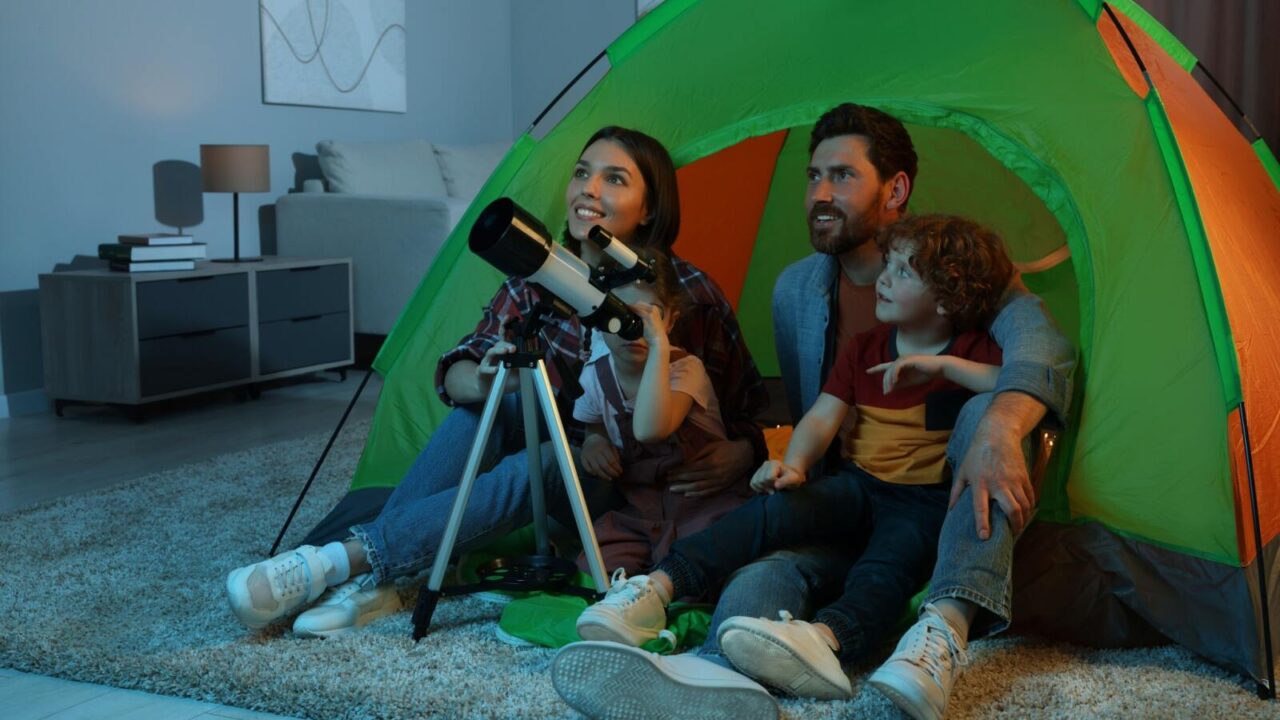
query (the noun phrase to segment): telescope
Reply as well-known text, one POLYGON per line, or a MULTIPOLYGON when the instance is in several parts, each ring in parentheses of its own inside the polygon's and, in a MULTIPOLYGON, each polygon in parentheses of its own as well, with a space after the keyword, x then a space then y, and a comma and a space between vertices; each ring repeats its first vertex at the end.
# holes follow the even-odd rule
POLYGON ((492 202, 482 211, 469 233, 469 248, 476 254, 507 275, 519 277, 536 284, 572 308, 586 325, 633 341, 643 336, 643 324, 639 317, 611 292, 614 287, 642 278, 652 280, 652 269, 623 243, 602 227, 594 226, 588 237, 623 269, 616 273, 593 272, 586 262, 552 240, 551 235, 540 221, 509 198, 503 197, 492 202))

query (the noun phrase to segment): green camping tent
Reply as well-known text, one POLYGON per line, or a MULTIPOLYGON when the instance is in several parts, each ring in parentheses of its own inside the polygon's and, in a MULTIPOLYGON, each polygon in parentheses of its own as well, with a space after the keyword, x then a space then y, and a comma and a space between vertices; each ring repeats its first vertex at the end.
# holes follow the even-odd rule
POLYGON ((1243 138, 1193 80, 1194 57, 1130 0, 1009 0, 908 2, 668 0, 616 40, 513 146, 439 254, 374 363, 386 381, 352 489, 395 485, 448 409, 435 396, 432 373, 438 356, 469 331, 502 277, 466 249, 466 235, 480 207, 508 195, 556 228, 564 220, 563 186, 589 133, 608 123, 636 127, 664 141, 678 162, 686 223, 674 250, 714 275, 737 307, 753 354, 766 375, 776 373, 768 301, 779 269, 810 252, 801 209, 808 128, 821 112, 846 100, 879 107, 907 122, 922 161, 912 209, 961 213, 995 227, 1081 353, 1074 411, 1041 498, 1039 522, 1019 547, 1017 614, 1034 627, 1086 641, 1123 644, 1160 634, 1256 678, 1266 678, 1270 658, 1263 626, 1277 606, 1276 539, 1280 527, 1280 342, 1270 325, 1279 310, 1280 201, 1275 160, 1263 144, 1243 138))

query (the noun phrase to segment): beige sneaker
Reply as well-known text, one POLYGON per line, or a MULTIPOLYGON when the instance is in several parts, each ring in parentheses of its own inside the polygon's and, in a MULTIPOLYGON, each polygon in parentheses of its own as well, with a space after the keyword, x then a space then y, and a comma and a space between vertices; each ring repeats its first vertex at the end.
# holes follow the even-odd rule
POLYGON ((731 617, 722 623, 717 634, 718 642, 724 655, 738 670, 762 683, 794 696, 821 699, 846 699, 853 696, 852 686, 833 649, 825 638, 808 622, 794 620, 788 611, 779 611, 781 621, 741 616, 731 617))
POLYGON ((294 634, 306 637, 325 637, 339 635, 402 609, 402 603, 393 583, 377 585, 372 582, 372 575, 365 573, 333 588, 321 598, 318 603, 298 616, 293 625, 294 634))
POLYGON ((885 663, 870 676, 867 682, 885 695, 900 709, 915 720, 939 720, 944 716, 949 696, 956 680, 968 662, 967 644, 932 604, 925 604, 918 621, 901 639, 895 651, 885 663))
POLYGON ((585 609, 576 622, 577 633, 583 640, 610 641, 637 647, 657 637, 661 631, 666 629, 666 615, 665 610, 668 600, 663 598, 661 590, 645 575, 627 578, 623 569, 617 569, 613 576, 611 586, 603 599, 585 609))
POLYGON ((314 547, 305 545, 266 560, 233 570, 226 579, 226 592, 232 612, 246 628, 260 629, 300 607, 317 599, 327 587, 325 575, 332 567, 332 562, 314 547))

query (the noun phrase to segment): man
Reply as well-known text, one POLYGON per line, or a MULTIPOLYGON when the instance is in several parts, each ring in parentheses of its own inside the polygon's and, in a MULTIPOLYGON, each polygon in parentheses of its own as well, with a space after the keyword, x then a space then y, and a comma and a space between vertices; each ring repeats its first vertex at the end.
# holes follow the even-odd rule
MULTIPOLYGON (((1013 542, 1029 520, 1035 504, 1021 442, 1047 412, 1065 415, 1075 352, 1048 319, 1038 299, 1015 286, 990 329, 1005 355, 995 392, 977 395, 963 407, 946 453, 954 471, 950 510, 944 524, 928 599, 919 621, 907 634, 890 660, 872 676, 871 683, 914 717, 940 717, 963 661, 968 637, 1001 630, 1009 623, 1010 572, 1013 542)), ((784 269, 775 285, 773 308, 776 344, 791 416, 798 419, 815 402, 833 362, 835 348, 874 324, 875 281, 885 265, 871 236, 906 213, 918 163, 909 135, 899 121, 878 110, 846 103, 822 115, 813 130, 806 200, 811 242, 816 253, 784 269)), ((723 591, 711 632, 723 638, 735 623, 719 624, 728 614, 773 616, 779 609, 804 618, 818 602, 813 596, 840 585, 854 558, 826 549, 802 549, 768 558, 740 571, 723 591), (787 567, 787 580, 762 593, 765 576, 787 567)), ((686 660, 676 668, 671 660, 650 656, 654 681, 634 684, 646 701, 691 695, 673 691, 703 685, 686 660)), ((868 629, 833 626, 835 645, 846 643, 868 629)), ((803 669, 807 652, 801 641, 788 649, 803 669)), ((719 651, 711 641, 703 655, 719 651)), ((565 650, 561 656, 591 652, 565 650)))
MULTIPOLYGON (((1048 318, 1038 298, 1015 286, 990 329, 1005 355, 995 392, 976 396, 964 406, 948 447, 948 461, 954 470, 950 510, 945 520, 929 594, 919 620, 904 636, 893 656, 869 680, 914 718, 940 717, 966 656, 967 640, 1003 630, 1009 625, 1013 542, 1031 519, 1035 501, 1021 442, 1049 411, 1062 420, 1067 409, 1076 353, 1048 318)), ((898 219, 905 212, 915 175, 915 154, 905 129, 892 117, 870 108, 845 103, 824 115, 814 129, 806 197, 811 239, 817 253, 786 268, 776 283, 773 304, 776 342, 791 415, 797 417, 814 402, 832 362, 832 349, 867 321, 862 314, 873 314, 874 281, 883 267, 883 258, 870 237, 881 227, 898 219)))

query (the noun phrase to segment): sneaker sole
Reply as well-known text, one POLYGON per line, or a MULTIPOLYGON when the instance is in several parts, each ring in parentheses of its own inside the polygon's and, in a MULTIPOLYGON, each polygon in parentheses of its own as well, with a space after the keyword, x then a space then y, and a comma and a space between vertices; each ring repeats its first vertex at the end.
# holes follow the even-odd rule
POLYGON ((552 665, 552 682, 559 695, 573 708, 587 717, 600 720, 644 720, 650 718, 681 720, 777 720, 779 712, 776 702, 766 694, 744 688, 690 685, 669 675, 651 661, 646 652, 627 647, 591 644, 570 646, 556 655, 552 665))
POLYGON ((718 641, 724 654, 737 669, 761 683, 777 689, 791 696, 827 700, 839 700, 852 698, 852 688, 839 685, 826 677, 817 669, 793 652, 791 648, 771 635, 746 627, 730 627, 721 631, 718 641), (778 679, 783 676, 792 678, 785 682, 778 679))
POLYGON ((926 703, 922 705, 918 703, 892 684, 888 682, 877 672, 867 679, 867 684, 874 688, 887 698, 900 710, 914 720, 939 720, 942 716, 926 703))

